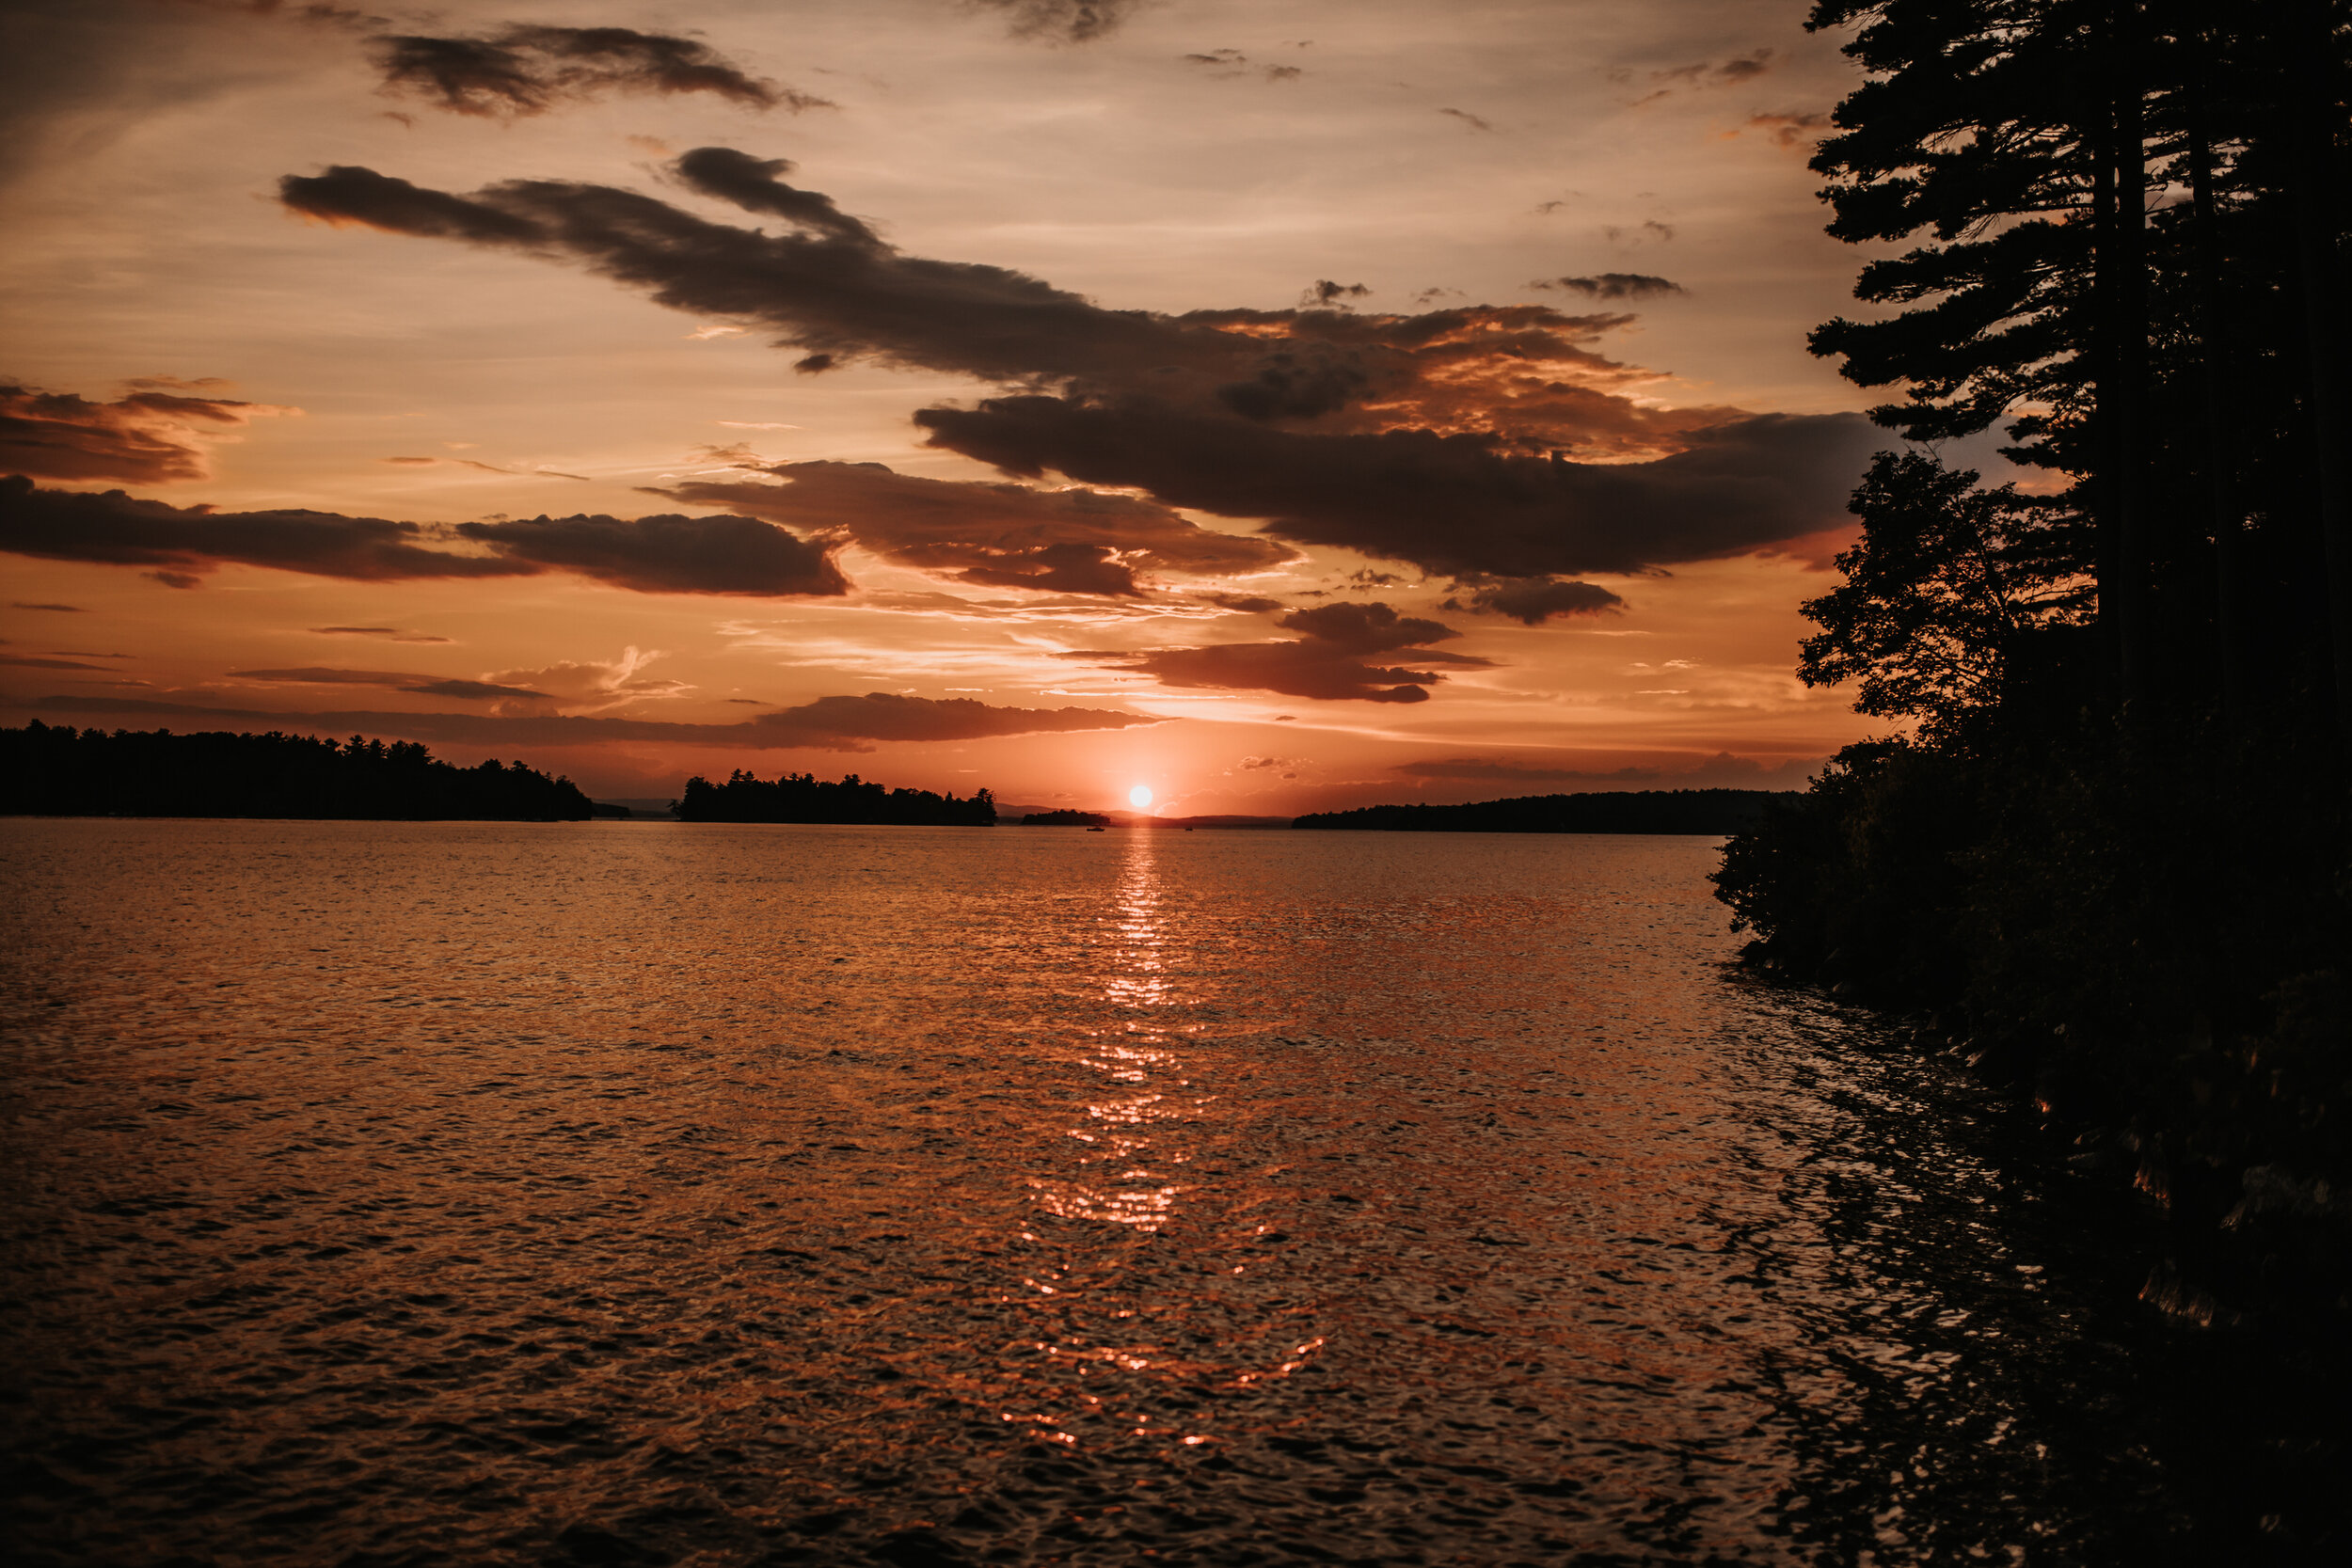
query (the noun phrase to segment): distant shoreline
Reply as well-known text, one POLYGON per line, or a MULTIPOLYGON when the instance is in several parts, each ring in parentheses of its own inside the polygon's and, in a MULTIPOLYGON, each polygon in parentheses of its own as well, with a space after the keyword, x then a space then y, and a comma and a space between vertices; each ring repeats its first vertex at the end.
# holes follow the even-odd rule
POLYGON ((1456 805, 1413 804, 1370 806, 1351 811, 1311 814, 1294 819, 1292 827, 1308 830, 1343 831, 1727 835, 1754 827, 1772 800, 1793 799, 1791 792, 1725 789, 1601 792, 1515 798, 1456 805))

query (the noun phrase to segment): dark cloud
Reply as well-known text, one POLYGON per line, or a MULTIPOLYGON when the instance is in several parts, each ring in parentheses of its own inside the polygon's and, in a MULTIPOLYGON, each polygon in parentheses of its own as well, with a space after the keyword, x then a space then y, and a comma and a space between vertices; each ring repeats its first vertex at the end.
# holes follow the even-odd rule
POLYGON ((1197 598, 1228 610, 1245 613, 1266 613, 1289 608, 1282 601, 1267 597, 1232 593, 1213 591, 1196 594, 1197 598))
POLYGON ((1774 49, 1764 47, 1722 62, 1700 61, 1650 72, 1652 79, 1704 87, 1731 86, 1752 80, 1771 71, 1774 49))
POLYGON ((316 178, 286 177, 280 181, 281 201, 293 211, 331 223, 357 223, 386 230, 423 236, 529 246, 544 238, 541 226, 524 217, 446 193, 434 191, 361 167, 336 166, 316 178))
POLYGON ((361 733, 451 744, 558 746, 616 741, 697 745, 744 750, 803 749, 859 752, 885 741, 943 742, 1029 734, 1112 730, 1161 722, 1154 717, 1120 711, 1074 707, 1034 709, 993 706, 966 699, 939 700, 877 693, 828 697, 763 714, 739 724, 711 724, 618 718, 379 711, 266 711, 146 700, 52 695, 13 705, 40 712, 136 715, 332 734, 361 733))
POLYGON ((812 462, 775 465, 763 472, 784 482, 685 482, 653 491, 683 502, 729 507, 817 535, 825 542, 852 544, 886 560, 972 585, 1136 597, 1146 591, 1137 574, 1170 570, 1209 576, 1260 570, 1295 559, 1292 551, 1268 540, 1206 531, 1155 501, 1084 489, 1044 491, 1015 484, 940 481, 896 473, 882 465, 812 462))
POLYGON ((350 166, 280 181, 281 199, 298 213, 329 221, 570 258, 620 281, 647 289, 658 302, 694 313, 756 320, 826 367, 853 359, 968 373, 1006 382, 1132 371, 1171 362, 1239 363, 1248 348, 1211 327, 1188 327, 1147 311, 1107 311, 1076 295, 1009 268, 907 257, 795 199, 806 194, 745 177, 745 167, 770 166, 753 159, 722 166, 715 150, 700 150, 672 166, 683 180, 748 210, 786 218, 800 231, 777 235, 716 224, 635 192, 566 182, 511 182, 462 198, 350 166))
POLYGON ((255 418, 300 412, 284 407, 156 390, 139 390, 113 403, 94 403, 74 394, 44 393, 13 384, 0 384, 0 471, 76 482, 104 480, 156 483, 205 479, 211 475, 206 443, 225 437, 255 418))
POLYGON ((508 468, 470 459, 426 456, 393 456, 381 460, 388 464, 407 467, 460 467, 493 474, 520 477, 544 477, 587 482, 587 477, 542 467, 524 469, 508 468))
POLYGON ((394 627, 371 627, 336 626, 310 628, 314 634, 332 636, 354 636, 382 639, 398 642, 422 644, 445 644, 453 641, 450 638, 428 634, 405 633, 394 627))
POLYGON ((1597 275, 1532 280, 1528 287, 1537 289, 1557 289, 1581 293, 1590 297, 1613 300, 1642 298, 1685 292, 1681 286, 1664 277, 1649 275, 1613 272, 1597 275))
POLYGON ((452 678, 424 681, 399 689, 406 692, 455 699, 547 699, 548 694, 530 689, 469 679, 452 678))
POLYGON ((1553 618, 1621 610, 1625 603, 1617 594, 1594 584, 1542 578, 1503 579, 1473 589, 1465 602, 1452 597, 1443 602, 1443 609, 1471 613, 1488 613, 1508 616, 1533 627, 1553 618))
POLYGON ((1645 219, 1638 227, 1606 226, 1600 231, 1611 244, 1637 246, 1652 238, 1661 242, 1671 242, 1676 236, 1676 230, 1672 226, 1657 219, 1645 219))
POLYGON ((1482 133, 1493 133, 1496 127, 1480 116, 1454 107, 1442 107, 1436 112, 1463 121, 1470 128, 1482 133))
POLYGON ((1343 285, 1330 279, 1318 279, 1302 292, 1300 303, 1302 309, 1348 309, 1345 303, 1348 299, 1368 297, 1373 290, 1361 283, 1343 285))
POLYGON ((318 0, 164 0, 167 4, 223 12, 240 12, 255 16, 277 17, 344 26, 381 25, 381 19, 353 8, 318 0))
POLYGON ((1294 543, 1340 546, 1464 579, 1647 571, 1662 564, 1736 554, 1842 524, 1845 499, 1880 436, 1862 415, 1757 415, 1689 433, 1687 450, 1648 463, 1588 464, 1507 455, 1481 435, 1440 436, 1427 430, 1338 436, 1301 434, 1241 420, 1206 419, 1138 403, 1118 405, 1064 398, 1027 396, 987 400, 972 410, 925 409, 914 416, 934 443, 1026 478, 1053 469, 1086 483, 1141 487, 1171 504, 1228 516, 1266 518, 1265 531, 1294 543))
POLYGON ((1152 675, 1165 685, 1179 688, 1267 691, 1323 700, 1359 700, 1385 703, 1416 703, 1428 700, 1428 688, 1444 679, 1437 671, 1372 665, 1366 661, 1378 655, 1408 652, 1416 664, 1486 667, 1490 661, 1470 656, 1431 651, 1427 645, 1461 635, 1438 622, 1400 616, 1386 604, 1340 603, 1290 612, 1277 626, 1303 634, 1294 641, 1129 651, 1075 651, 1063 657, 1152 675))
POLYGON ((691 188, 750 212, 769 214, 856 248, 886 249, 880 237, 864 222, 840 212, 830 197, 785 184, 779 177, 796 166, 787 159, 758 159, 732 149, 710 147, 692 150, 675 161, 672 171, 691 188))
POLYGON ((84 608, 59 603, 44 603, 18 601, 12 603, 11 608, 22 610, 76 613, 87 613, 84 608))
POLYGON ((102 671, 105 667, 67 659, 36 657, 0 656, 0 665, 50 670, 87 671, 102 671))
POLYGON ((963 0, 969 6, 1004 14, 1008 18, 1012 35, 1019 38, 1041 38, 1079 44, 1110 34, 1148 0, 963 0))
POLYGON ((610 91, 667 94, 709 93, 753 108, 801 110, 836 105, 782 84, 755 78, 699 41, 669 35, 641 33, 626 28, 516 24, 485 36, 379 35, 370 41, 385 87, 457 114, 507 119, 535 115, 563 103, 591 100, 610 91))
POLYGON ((1751 117, 1744 128, 1768 135, 1782 148, 1808 146, 1820 139, 1831 126, 1831 118, 1826 111, 1788 114, 1760 114, 1751 117))
POLYGON ((692 517, 672 514, 628 519, 597 515, 458 524, 454 533, 488 545, 511 560, 566 570, 638 592, 771 596, 795 595, 833 596, 848 593, 849 585, 834 562, 832 549, 751 517, 737 515, 692 517))
POLYGON ((315 667, 296 669, 230 671, 232 679, 300 684, 384 686, 410 693, 459 699, 549 699, 549 692, 469 679, 453 679, 405 673, 315 667))
POLYGON ((715 223, 634 192, 564 182, 511 182, 463 198, 352 166, 279 182, 291 209, 320 218, 569 260, 640 289, 675 309, 763 324, 812 371, 858 361, 971 375, 1011 388, 1136 394, 1261 420, 1312 420, 1332 428, 1482 429, 1521 448, 1672 449, 1684 423, 1720 420, 1721 412, 1645 410, 1621 394, 1649 378, 1594 351, 1600 335, 1631 320, 1617 314, 1572 316, 1543 306, 1464 307, 1399 316, 1325 309, 1115 311, 1009 269, 903 256, 822 199, 776 181, 777 163, 707 148, 675 164, 679 179, 747 209, 784 217, 795 231, 773 235, 715 223))
POLYGON ((1769 47, 1757 49, 1747 55, 1735 57, 1718 67, 1715 72, 1716 79, 1726 84, 1734 84, 1753 79, 1772 69, 1769 62, 1774 51, 1769 47))
POLYGON ((183 587, 219 564, 234 562, 358 580, 521 576, 540 569, 529 562, 457 554, 425 547, 426 531, 417 524, 297 510, 228 514, 134 499, 119 489, 93 494, 40 489, 20 475, 0 479, 0 550, 40 558, 164 568, 151 576, 183 587))
POLYGON ((194 587, 206 571, 231 562, 359 580, 518 577, 558 568, 640 592, 757 595, 838 595, 849 586, 833 563, 831 549, 750 517, 663 515, 629 519, 593 515, 462 524, 430 531, 424 525, 308 511, 222 513, 135 499, 120 491, 91 494, 39 489, 22 477, 0 478, 0 551, 52 559, 156 567, 147 575, 174 587, 194 587), (428 546, 461 540, 485 545, 491 555, 463 554, 428 546))
MULTIPOLYGON (((782 163, 708 148, 679 158, 674 172, 693 189, 785 222, 777 235, 720 224, 628 190, 566 182, 510 182, 459 197, 351 166, 280 182, 289 207, 320 218, 487 245, 581 264, 683 310, 763 324, 810 369, 859 361, 976 376, 1013 394, 916 415, 933 441, 1025 479, 1056 472, 1085 483, 1147 490, 1159 503, 1263 522, 1275 537, 1355 549, 1468 581, 1637 570, 1756 548, 1848 522, 1843 503, 1873 442, 1861 416, 1776 416, 1722 407, 1652 408, 1634 401, 1649 375, 1599 355, 1592 345, 1630 316, 1566 314, 1545 306, 1464 307, 1401 315, 1325 309, 1112 310, 1017 271, 902 255, 822 197, 781 182, 782 163)), ((953 559, 944 570, 990 572, 1100 594, 1121 591, 1112 557, 1064 551, 1022 562, 953 559)), ((960 541, 941 533, 925 541, 946 560, 960 541)))
POLYGON ((1287 65, 1251 65, 1247 55, 1240 51, 1229 48, 1221 48, 1203 53, 1191 53, 1179 56, 1181 62, 1208 69, 1209 74, 1219 77, 1257 76, 1269 81, 1285 81, 1297 79, 1306 73, 1303 68, 1287 65))

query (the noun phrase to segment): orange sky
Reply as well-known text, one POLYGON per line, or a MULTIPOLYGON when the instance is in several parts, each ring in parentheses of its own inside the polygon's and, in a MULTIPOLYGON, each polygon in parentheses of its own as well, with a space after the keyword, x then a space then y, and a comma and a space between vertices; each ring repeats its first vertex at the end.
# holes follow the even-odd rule
POLYGON ((1028 804, 1113 805, 1142 782, 1171 815, 1680 784, 1797 782, 1867 725, 1791 673, 1803 599, 1828 590, 1845 495, 1879 436, 1851 414, 1867 400, 1803 349, 1805 328, 1843 309, 1858 254, 1823 237, 1804 157, 1848 70, 1796 3, 1095 4, 932 0, 470 3, 411 13, 219 0, 30 0, 9 8, 0 470, 27 476, 0 497, 7 721, 411 735, 455 760, 521 756, 608 797, 666 797, 688 772, 841 771, 1028 804))

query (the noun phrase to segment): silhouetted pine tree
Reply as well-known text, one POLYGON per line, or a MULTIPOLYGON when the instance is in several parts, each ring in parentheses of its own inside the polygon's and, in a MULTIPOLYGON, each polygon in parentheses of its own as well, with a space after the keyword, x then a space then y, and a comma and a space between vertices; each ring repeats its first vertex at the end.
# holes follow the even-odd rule
MULTIPOLYGON (((2161 708, 2237 689, 2243 706, 2253 667, 2295 671, 2283 685, 2321 696, 2352 623, 2341 520, 2343 448, 2335 297, 2343 283, 2344 8, 2330 0, 2263 0, 2226 10, 2185 0, 2026 4, 1831 0, 1816 7, 1809 26, 1859 25, 1848 51, 1870 76, 1839 108, 1813 166, 1831 178, 1832 234, 1857 243, 1909 242, 1911 250, 1863 268, 1856 296, 1898 309, 1883 318, 1826 323, 1811 341, 1858 384, 1904 389, 1873 417, 1913 441, 1932 442, 2001 428, 2008 455, 2050 476, 2010 510, 2013 584, 2038 610, 1980 656, 2054 657, 2022 633, 2090 619, 2099 627, 2096 679, 2080 651, 2068 658, 2085 692, 2161 708)), ((1911 511, 1924 503, 1883 481, 1861 501, 1911 511)), ((1900 594, 1899 574, 1874 571, 1879 593, 1900 594)), ((1906 471, 1930 491, 1943 484, 1915 464, 1906 471)))
POLYGON ((1911 248, 1863 267, 1855 293, 1883 315, 1827 323, 1812 338, 1858 384, 1899 389, 1873 418, 1928 450, 1882 453, 1853 500, 1863 529, 1836 590, 1814 600, 1799 673, 1812 685, 1853 684, 1862 712, 1913 722, 1915 734, 1847 748, 1814 785, 1728 844, 1717 884, 1759 966, 1933 1017, 1930 1027, 2170 1191, 2179 1259, 2240 1291, 2352 1301, 2352 1224, 2311 1211, 2221 1222, 2264 1181, 2352 1179, 2352 541, 2345 537, 2343 394, 2348 48, 2346 0, 1822 0, 1809 24, 1855 27, 1848 52, 1867 71, 1816 157, 1839 238, 1911 248), (2030 477, 1998 488, 1943 462, 1931 444, 1997 429, 2030 477))

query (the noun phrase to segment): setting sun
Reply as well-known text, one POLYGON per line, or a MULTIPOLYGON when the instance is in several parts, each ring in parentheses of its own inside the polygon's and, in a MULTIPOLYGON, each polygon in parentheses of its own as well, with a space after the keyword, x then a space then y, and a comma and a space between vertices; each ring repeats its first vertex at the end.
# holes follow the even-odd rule
POLYGON ((1128 796, 1131 805, 1137 809, 1144 809, 1151 806, 1154 798, 1153 791, 1147 785, 1139 784, 1129 790, 1128 796))

